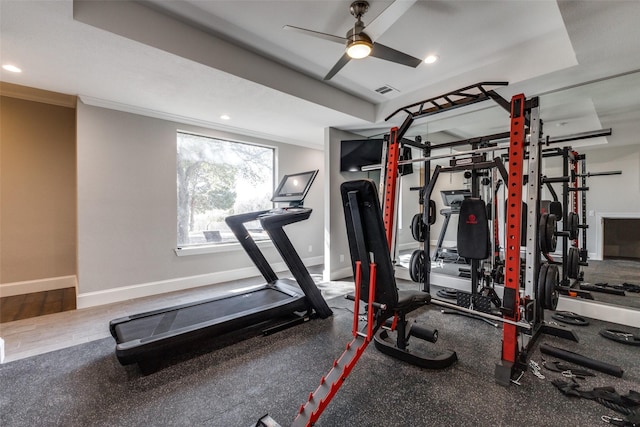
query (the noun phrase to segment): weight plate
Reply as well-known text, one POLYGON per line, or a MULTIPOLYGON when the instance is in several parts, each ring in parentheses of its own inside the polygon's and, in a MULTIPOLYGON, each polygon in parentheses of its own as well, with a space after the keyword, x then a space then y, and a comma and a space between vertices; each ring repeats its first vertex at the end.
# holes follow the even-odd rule
POLYGON ((574 212, 570 212, 568 215, 569 235, 569 239, 574 240, 578 238, 578 228, 580 220, 578 214, 574 212))
POLYGON ((445 288, 447 289, 441 289, 437 291, 436 295, 442 298, 449 299, 456 299, 457 297, 457 290, 453 289, 445 288))
POLYGON ((558 311, 553 314, 552 317, 555 320, 572 325, 577 326, 585 326, 589 325, 589 321, 588 321, 583 317, 575 313, 567 311, 558 311))
POLYGON ((544 213, 546 214, 541 214, 539 222, 538 231, 538 244, 539 248, 542 253, 548 253, 547 246, 546 225, 548 217, 548 214, 544 213))
POLYGON ((552 310, 556 310, 559 298, 559 293, 557 287, 560 281, 559 274, 559 270, 557 265, 550 264, 548 268, 546 273, 545 286, 545 308, 552 310))
POLYGON ((556 216, 545 213, 540 216, 538 235, 538 242, 541 252, 547 254, 556 250, 557 238, 555 234, 556 230, 556 216))
POLYGON ((571 247, 568 252, 567 263, 568 277, 574 279, 578 279, 580 267, 579 262, 579 251, 576 247, 571 247))
POLYGON ((424 242, 424 230, 422 218, 422 213, 418 213, 413 216, 411 226, 411 230, 412 236, 416 241, 420 242, 424 242))
POLYGON ((604 329, 599 332, 601 336, 615 341, 624 344, 636 346, 640 346, 640 337, 635 335, 632 333, 624 331, 611 329, 604 329))
POLYGON ((549 214, 546 224, 546 232, 549 252, 546 253, 554 252, 556 250, 557 244, 556 229, 557 231, 557 221, 555 215, 549 214))
POLYGON ((544 262, 540 267, 537 284, 536 291, 537 289, 536 299, 544 309, 545 303, 545 287, 547 271, 549 264, 544 262))
POLYGON ((415 282, 422 283, 424 280, 424 270, 425 254, 423 250, 418 249, 413 252, 411 256, 410 262, 409 269, 410 278, 415 282))

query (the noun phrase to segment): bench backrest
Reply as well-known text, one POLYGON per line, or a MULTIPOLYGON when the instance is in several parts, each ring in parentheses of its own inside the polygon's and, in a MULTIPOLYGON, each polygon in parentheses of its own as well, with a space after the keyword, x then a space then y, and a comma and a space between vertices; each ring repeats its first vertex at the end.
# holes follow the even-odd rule
POLYGON ((344 182, 341 186, 341 193, 353 270, 355 276, 355 261, 361 261, 362 269, 362 276, 360 294, 362 300, 367 301, 369 293, 370 261, 375 262, 377 271, 376 278, 376 290, 375 301, 390 307, 397 307, 398 295, 392 263, 376 186, 374 182, 366 179, 344 182))

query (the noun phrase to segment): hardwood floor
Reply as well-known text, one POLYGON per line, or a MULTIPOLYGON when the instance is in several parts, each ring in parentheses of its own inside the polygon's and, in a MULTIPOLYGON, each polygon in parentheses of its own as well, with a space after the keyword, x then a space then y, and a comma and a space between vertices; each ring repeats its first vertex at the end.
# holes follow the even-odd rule
POLYGON ((0 298, 0 323, 10 322, 50 314, 62 312, 76 309, 76 291, 74 287, 12 296, 0 298))
MULTIPOLYGON (((5 363, 40 354, 104 338, 110 337, 109 324, 111 320, 133 314, 145 312, 215 297, 238 288, 264 283, 263 277, 250 278, 153 296, 124 301, 87 308, 78 309, 12 321, 0 324, 0 336, 4 341, 5 363)), ((323 296, 327 299, 353 291, 353 282, 331 282, 318 284, 323 296)), ((309 267, 311 275, 317 283, 322 281, 322 266, 309 267)), ((281 272, 278 277, 289 277, 286 272, 281 272)))
MULTIPOLYGON (((111 337, 108 326, 110 320, 132 314, 139 313, 213 297, 238 286, 238 283, 231 282, 147 297, 87 308, 67 311, 3 323, 0 323, 0 336, 4 341, 5 363, 24 358, 104 338, 111 337)), ((244 285, 260 283, 258 278, 242 281, 244 285)))

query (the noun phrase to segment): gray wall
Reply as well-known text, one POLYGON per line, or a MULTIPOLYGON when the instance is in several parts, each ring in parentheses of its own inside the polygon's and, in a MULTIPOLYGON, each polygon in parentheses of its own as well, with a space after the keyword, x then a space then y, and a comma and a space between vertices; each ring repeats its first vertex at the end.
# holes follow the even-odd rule
MULTIPOLYGON (((346 181, 358 179, 369 178, 379 183, 379 171, 365 172, 340 172, 340 141, 348 139, 361 139, 362 136, 332 128, 327 128, 325 134, 325 167, 328 172, 326 177, 325 190, 325 280, 335 280, 353 275, 350 263, 350 256, 346 234, 343 208, 341 203, 340 184, 346 181)), ((413 240, 410 229, 411 220, 414 214, 419 211, 418 196, 417 191, 410 191, 411 187, 420 186, 420 172, 419 165, 415 165, 413 174, 402 177, 400 202, 403 206, 398 213, 399 217, 399 227, 397 237, 397 243, 399 250, 408 247, 417 248, 417 243, 413 240)))
POLYGON ((352 274, 346 229, 340 193, 340 184, 348 180, 368 177, 366 173, 355 173, 351 172, 344 174, 340 172, 340 141, 344 139, 355 139, 362 138, 362 136, 328 127, 325 131, 325 142, 324 159, 326 172, 324 194, 325 200, 324 225, 325 229, 324 280, 336 280, 353 275, 352 274))
MULTIPOLYGON (((350 276, 349 255, 339 191, 340 184, 347 180, 367 177, 368 173, 343 173, 339 172, 340 140, 360 137, 354 134, 331 128, 325 130, 325 152, 317 150, 248 137, 90 106, 78 103, 78 259, 79 295, 103 291, 230 271, 246 271, 253 266, 241 248, 217 253, 179 257, 175 255, 176 239, 176 217, 175 134, 178 129, 240 141, 252 142, 277 147, 277 165, 279 177, 286 173, 318 168, 320 172, 305 203, 315 210, 309 221, 287 227, 287 231, 303 259, 318 264, 324 259, 326 281, 350 276)), ((600 212, 640 213, 640 152, 636 146, 586 150, 590 171, 623 170, 623 175, 589 179, 588 209, 594 211, 594 216, 587 219, 590 226, 588 241, 590 253, 594 254, 599 240, 595 223, 600 212)), ((401 248, 413 245, 409 228, 411 218, 417 211, 417 193, 408 191, 409 187, 419 185, 419 176, 417 172, 404 179, 402 187, 403 204, 399 244, 401 248)), ((460 188, 459 177, 450 178, 443 176, 434 193, 446 188, 460 188)), ((272 247, 264 250, 270 262, 280 263, 281 259, 272 247)), ((432 229, 432 240, 436 239, 443 218, 438 214, 438 221, 432 229)), ((549 161, 546 171, 552 177, 558 166, 549 161)), ((440 210, 440 199, 434 196, 440 210)), ((446 240, 454 240, 449 232, 446 240)))
MULTIPOLYGON (((309 220, 285 228, 303 259, 322 259, 323 247, 323 155, 322 151, 237 135, 86 105, 79 102, 77 121, 78 195, 78 263, 79 295, 96 292, 233 270, 243 271, 254 266, 240 247, 217 253, 177 257, 174 251, 177 245, 176 135, 178 129, 239 141, 251 142, 277 147, 277 169, 280 178, 283 174, 314 169, 321 169, 305 204, 315 210, 309 220)), ((265 248, 269 262, 282 262, 274 248, 265 248)))
MULTIPOLYGON (((631 217, 640 218, 640 145, 626 145, 615 147, 576 148, 578 152, 586 154, 587 171, 591 173, 618 170, 622 171, 622 175, 602 176, 586 178, 589 189, 587 193, 587 223, 589 227, 587 231, 587 247, 590 257, 596 259, 601 255, 602 247, 602 229, 601 218, 610 216, 631 217)), ((550 177, 561 176, 562 172, 560 159, 555 158, 545 160, 544 173, 550 177)), ((543 198, 551 199, 551 195, 544 188, 543 198)), ((561 184, 555 184, 554 188, 558 194, 561 190, 561 184)))

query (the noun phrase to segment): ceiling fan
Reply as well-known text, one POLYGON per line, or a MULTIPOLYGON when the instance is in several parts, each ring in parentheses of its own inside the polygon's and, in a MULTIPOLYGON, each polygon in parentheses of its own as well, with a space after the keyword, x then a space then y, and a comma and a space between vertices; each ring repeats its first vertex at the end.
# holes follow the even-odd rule
MULTIPOLYGON (((328 81, 336 74, 352 59, 359 59, 371 56, 395 63, 415 68, 423 61, 419 59, 389 47, 373 41, 364 31, 365 25, 360 18, 368 11, 369 5, 368 1, 354 1, 350 6, 350 12, 356 19, 354 26, 347 32, 346 37, 342 37, 303 28, 287 25, 283 29, 296 31, 306 35, 311 36, 346 45, 345 53, 343 55, 323 79, 328 81)), ((395 12, 398 17, 414 2, 397 1, 393 4, 402 4, 395 8, 395 12)), ((383 15, 387 14, 387 9, 382 14, 375 18, 368 26, 370 30, 375 23, 384 21, 383 15)), ((389 22, 379 24, 382 26, 392 24, 389 22)), ((392 9, 391 5, 388 9, 392 9)))

